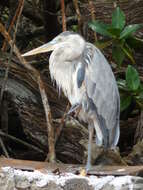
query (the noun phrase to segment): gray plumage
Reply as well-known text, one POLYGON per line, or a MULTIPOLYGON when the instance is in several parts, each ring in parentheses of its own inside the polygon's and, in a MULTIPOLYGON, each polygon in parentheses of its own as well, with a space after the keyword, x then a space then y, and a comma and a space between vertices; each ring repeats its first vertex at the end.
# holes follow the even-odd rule
POLYGON ((104 56, 99 49, 90 43, 86 42, 81 36, 75 33, 71 32, 63 32, 51 41, 51 42, 33 50, 23 55, 23 56, 27 56, 48 51, 53 50, 49 60, 49 66, 51 78, 56 81, 58 87, 62 89, 65 95, 69 100, 72 106, 72 111, 76 109, 79 105, 81 108, 79 115, 79 119, 87 123, 89 127, 89 138, 88 155, 87 168, 91 167, 90 166, 91 158, 91 145, 93 133, 93 128, 95 128, 96 134, 96 143, 100 146, 102 145, 107 148, 113 148, 117 145, 119 138, 119 125, 120 105, 120 101, 119 94, 115 78, 110 66, 104 56))

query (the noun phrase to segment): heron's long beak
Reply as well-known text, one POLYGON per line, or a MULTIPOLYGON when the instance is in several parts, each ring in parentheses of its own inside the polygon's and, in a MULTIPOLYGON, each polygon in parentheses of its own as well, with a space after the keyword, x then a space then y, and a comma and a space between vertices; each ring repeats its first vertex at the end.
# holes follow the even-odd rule
POLYGON ((24 57, 25 56, 29 56, 38 54, 47 52, 52 51, 53 51, 55 47, 56 41, 50 41, 50 42, 43 45, 39 47, 29 51, 21 55, 24 57))

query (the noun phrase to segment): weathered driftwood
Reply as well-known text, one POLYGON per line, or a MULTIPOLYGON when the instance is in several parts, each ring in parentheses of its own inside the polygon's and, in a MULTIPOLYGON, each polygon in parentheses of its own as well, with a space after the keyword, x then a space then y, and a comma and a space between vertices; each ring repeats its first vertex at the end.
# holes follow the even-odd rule
MULTIPOLYGON (((0 168, 3 167, 11 167, 17 169, 23 170, 30 171, 38 170, 43 172, 44 173, 50 172, 57 173, 68 173, 79 174, 85 169, 85 165, 73 164, 67 164, 57 163, 55 164, 46 162, 32 161, 24 160, 12 159, 0 158, 0 168)), ((109 175, 118 176, 132 175, 133 176, 142 176, 143 174, 143 165, 141 166, 91 166, 91 168, 87 173, 88 175, 105 176, 109 175)))
POLYGON ((134 145, 132 150, 128 156, 124 158, 127 164, 130 165, 143 165, 143 140, 140 141, 136 144, 134 145))

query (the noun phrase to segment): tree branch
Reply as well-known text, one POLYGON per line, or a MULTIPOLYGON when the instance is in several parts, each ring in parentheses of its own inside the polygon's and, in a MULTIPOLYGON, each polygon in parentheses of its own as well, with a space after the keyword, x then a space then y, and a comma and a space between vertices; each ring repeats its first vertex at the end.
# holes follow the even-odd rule
POLYGON ((15 44, 13 45, 13 42, 9 35, 5 29, 1 22, 0 25, 0 31, 1 33, 8 42, 11 47, 13 46, 13 49, 14 52, 20 61, 21 64, 27 69, 32 72, 38 84, 41 95, 42 100, 44 108, 47 124, 48 137, 49 153, 49 161, 52 162, 55 160, 55 154, 54 137, 54 130, 52 122, 51 113, 51 112, 48 99, 45 91, 44 84, 42 80, 39 72, 27 62, 26 61, 21 55, 18 49, 15 44))
POLYGON ((65 9, 65 4, 64 0, 61 0, 61 4, 62 18, 62 23, 63 31, 66 31, 67 30, 66 23, 65 9))

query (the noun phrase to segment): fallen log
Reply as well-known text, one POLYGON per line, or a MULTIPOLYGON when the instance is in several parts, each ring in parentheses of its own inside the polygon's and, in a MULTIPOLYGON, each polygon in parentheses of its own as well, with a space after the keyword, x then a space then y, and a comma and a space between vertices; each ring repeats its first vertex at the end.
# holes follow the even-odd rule
POLYGON ((131 167, 121 167, 117 166, 111 167, 92 167, 93 171, 89 171, 89 175, 88 176, 76 174, 83 168, 83 165, 76 165, 54 164, 50 164, 43 162, 38 162, 18 160, 0 158, 0 184, 1 190, 20 189, 28 189, 35 190, 35 189, 39 190, 43 189, 48 190, 84 190, 82 189, 89 190, 97 190, 118 189, 122 190, 127 189, 143 189, 143 178, 136 176, 130 176, 133 175, 137 175, 143 173, 143 166, 139 167, 135 166, 131 167))
MULTIPOLYGON (((45 174, 49 172, 62 174, 63 173, 67 173, 80 174, 81 170, 84 169, 85 169, 85 165, 73 164, 66 164, 58 163, 54 164, 46 162, 32 161, 24 160, 12 159, 0 158, 0 168, 5 167, 11 167, 15 169, 19 169, 25 171, 31 171, 38 170, 45 174)), ((123 176, 127 175, 138 176, 143 176, 143 165, 141 166, 91 166, 91 168, 88 172, 87 174, 89 175, 104 176, 112 175, 115 176, 123 176)))

